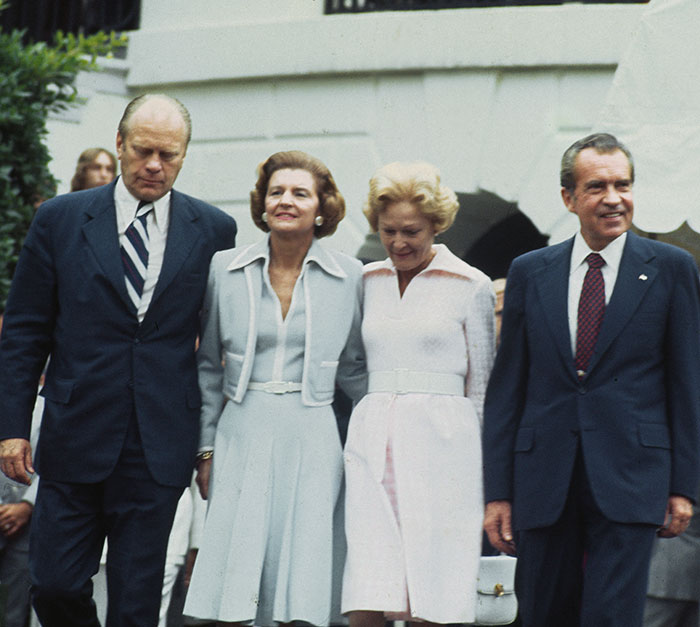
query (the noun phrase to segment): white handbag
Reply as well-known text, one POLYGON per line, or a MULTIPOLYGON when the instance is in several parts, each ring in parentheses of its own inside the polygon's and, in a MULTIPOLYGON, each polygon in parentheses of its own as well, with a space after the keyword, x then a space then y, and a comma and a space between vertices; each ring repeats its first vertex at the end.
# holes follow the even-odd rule
POLYGON ((476 625, 509 625, 516 619, 518 606, 514 588, 515 570, 517 559, 506 555, 481 556, 477 584, 476 625))

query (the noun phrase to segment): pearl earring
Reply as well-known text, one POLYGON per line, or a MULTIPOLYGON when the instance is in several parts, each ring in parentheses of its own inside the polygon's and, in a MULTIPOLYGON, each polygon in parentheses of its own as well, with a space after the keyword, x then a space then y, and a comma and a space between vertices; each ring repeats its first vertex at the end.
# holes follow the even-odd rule
POLYGON ((314 221, 315 225, 319 227, 323 224, 324 220, 322 215, 319 215, 315 217, 314 221))
POLYGON ((262 212, 261 216, 261 220, 265 223, 267 223, 268 219, 267 212, 262 212))

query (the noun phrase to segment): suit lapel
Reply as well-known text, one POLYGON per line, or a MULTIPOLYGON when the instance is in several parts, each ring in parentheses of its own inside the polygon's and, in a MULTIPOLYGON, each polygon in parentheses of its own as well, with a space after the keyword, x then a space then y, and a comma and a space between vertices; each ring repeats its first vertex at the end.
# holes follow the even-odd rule
POLYGON ((542 266, 535 272, 534 279, 543 313, 543 319, 551 330, 554 342, 567 368, 571 371, 571 375, 575 377, 574 361, 572 355, 570 333, 568 319, 568 289, 571 252, 573 244, 573 238, 557 246, 550 247, 545 253, 542 266))
POLYGON ((644 240, 630 232, 628 234, 612 296, 606 310, 594 352, 589 365, 589 372, 593 370, 600 359, 631 318, 658 274, 658 269, 653 251, 645 245, 644 240))
POLYGON ((149 312, 160 296, 170 284, 181 268, 201 234, 196 224, 198 216, 192 211, 190 206, 174 189, 171 195, 170 220, 162 267, 149 309, 149 312))
POLYGON ((116 211, 114 200, 114 183, 100 189, 100 193, 94 196, 92 201, 85 209, 87 220, 82 228, 84 236, 104 274, 113 286, 131 312, 136 314, 136 308, 127 293, 122 262, 117 228, 116 211))

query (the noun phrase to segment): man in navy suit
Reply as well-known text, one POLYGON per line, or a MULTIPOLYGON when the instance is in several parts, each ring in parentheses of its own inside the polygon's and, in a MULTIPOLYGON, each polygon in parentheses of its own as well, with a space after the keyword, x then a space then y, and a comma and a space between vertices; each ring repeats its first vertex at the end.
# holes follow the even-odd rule
POLYGON ((40 375, 49 357, 44 388, 45 407, 35 461, 41 479, 31 527, 30 564, 35 610, 44 626, 98 626, 90 579, 97 570, 104 539, 108 537, 108 626, 157 626, 164 564, 170 528, 182 489, 189 484, 197 449, 200 399, 194 358, 200 311, 211 254, 234 245, 236 226, 233 219, 210 205, 171 189, 184 160, 191 133, 190 114, 176 99, 159 95, 144 95, 129 103, 120 122, 116 144, 122 176, 109 185, 57 197, 44 203, 37 212, 21 252, 7 304, 0 343, 0 468, 8 477, 26 483, 34 469, 29 438, 32 408, 40 375), (140 293, 134 294, 132 277, 125 276, 131 228, 138 210, 143 215, 141 237, 146 249, 140 293))
POLYGON ((573 239, 516 258, 508 275, 500 347, 487 393, 484 418, 485 526, 490 542, 499 550, 517 555, 516 588, 524 627, 628 627, 641 625, 652 542, 656 533, 668 537, 683 533, 690 520, 700 472, 700 302, 697 268, 691 256, 677 248, 641 238, 628 231, 632 223, 634 170, 630 153, 615 137, 601 132, 578 141, 567 150, 562 158, 561 181, 563 203, 579 218, 580 230, 573 239), (600 290, 602 321, 583 366, 579 361, 587 340, 578 336, 580 302, 586 310, 589 298, 581 295, 589 268, 600 266, 604 290, 600 290))

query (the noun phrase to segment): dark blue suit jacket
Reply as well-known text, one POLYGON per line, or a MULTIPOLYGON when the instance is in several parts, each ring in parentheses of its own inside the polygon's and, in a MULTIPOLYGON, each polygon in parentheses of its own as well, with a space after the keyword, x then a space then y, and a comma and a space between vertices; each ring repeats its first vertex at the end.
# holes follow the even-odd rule
POLYGON ((148 466, 155 480, 164 485, 189 486, 198 439, 200 401, 195 360, 195 343, 199 328, 199 313, 206 286, 210 259, 215 251, 235 246, 236 222, 223 212, 195 198, 173 191, 171 197, 171 216, 162 268, 152 301, 143 322, 139 324, 135 308, 127 294, 118 241, 113 184, 95 189, 63 195, 44 203, 37 212, 21 253, 6 308, 0 351, 0 438, 29 438, 31 416, 40 373, 50 355, 45 385, 41 392, 46 402, 35 462, 39 474, 51 480, 82 483, 98 482, 108 476, 118 460, 132 411, 136 414, 148 466))
POLYGON ((697 268, 691 256, 680 249, 628 234, 613 294, 608 305, 587 376, 579 382, 574 366, 567 315, 568 281, 573 240, 517 257, 508 275, 501 342, 486 398, 484 424, 485 500, 512 500, 515 529, 527 529, 551 525, 558 519, 566 500, 579 441, 595 500, 606 517, 616 522, 662 524, 669 494, 679 494, 695 500, 700 470, 700 307, 697 268))

